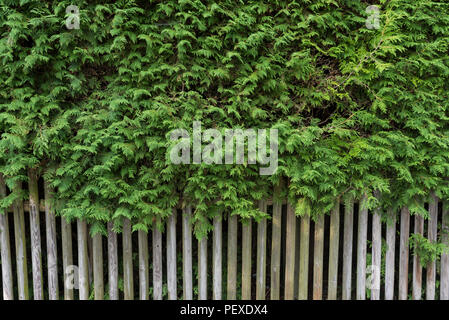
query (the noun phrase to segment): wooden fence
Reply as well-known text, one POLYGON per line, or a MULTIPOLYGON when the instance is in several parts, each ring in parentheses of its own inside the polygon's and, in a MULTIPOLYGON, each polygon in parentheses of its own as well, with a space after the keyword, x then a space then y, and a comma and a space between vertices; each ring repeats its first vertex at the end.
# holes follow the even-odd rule
MULTIPOLYGON (((429 221, 417 216, 411 216, 407 208, 401 209, 399 222, 391 212, 392 222, 381 221, 379 214, 365 210, 356 202, 348 201, 335 207, 331 214, 314 221, 307 217, 297 218, 291 205, 284 203, 259 202, 260 210, 270 213, 271 219, 254 222, 243 223, 235 217, 216 218, 213 222, 214 230, 209 238, 198 241, 192 236, 191 214, 193 209, 188 206, 180 210, 175 209, 163 232, 154 227, 150 234, 141 231, 132 233, 130 222, 125 219, 122 233, 116 234, 109 223, 107 237, 99 235, 90 236, 88 224, 81 220, 71 223, 55 215, 50 203, 51 191, 45 183, 43 199, 40 199, 36 176, 30 171, 29 202, 16 201, 10 210, 0 216, 1 280, 4 300, 17 299, 83 300, 88 299, 156 299, 285 299, 342 300, 357 299, 362 300, 449 299, 449 256, 444 254, 436 261, 421 267, 419 259, 411 254, 409 247, 410 232, 421 234, 434 242, 439 234, 448 243, 449 207, 440 203, 436 197, 428 205, 429 221)), ((5 197, 7 193, 4 181, 0 180, 0 196, 5 197)))

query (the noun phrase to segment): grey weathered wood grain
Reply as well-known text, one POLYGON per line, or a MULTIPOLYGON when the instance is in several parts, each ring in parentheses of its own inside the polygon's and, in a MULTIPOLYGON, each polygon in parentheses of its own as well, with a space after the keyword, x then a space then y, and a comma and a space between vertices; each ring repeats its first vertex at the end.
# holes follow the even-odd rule
POLYGON ((356 294, 356 300, 365 300, 366 294, 366 261, 367 239, 368 211, 364 207, 366 200, 366 196, 364 196, 360 202, 359 208, 358 221, 358 227, 357 250, 357 271, 356 294))
MULTIPOLYGON (((14 300, 13 289, 13 285, 12 264, 11 257, 10 240, 9 227, 8 214, 5 209, 3 212, 0 212, 0 240, 1 256, 2 274, 2 278, 3 300, 14 300)), ((0 173, 0 195, 1 199, 6 198, 6 186, 3 175, 0 173)))
POLYGON ((192 226, 191 222, 192 214, 192 210, 191 206, 186 206, 183 210, 182 222, 183 242, 182 241, 183 249, 183 300, 193 300, 193 291, 192 268, 192 226))
POLYGON ((69 267, 73 265, 73 259, 72 236, 72 230, 71 223, 67 221, 64 217, 61 217, 62 246, 63 264, 63 273, 64 277, 63 281, 64 289, 64 300, 74 300, 74 295, 73 288, 68 285, 69 267))
POLYGON ((227 241, 228 239, 227 248, 227 300, 236 300, 236 290, 237 268, 237 216, 228 216, 228 235, 227 241))
POLYGON ((351 300, 352 278, 352 266, 353 244, 353 224, 354 204, 352 198, 346 198, 345 201, 344 224, 343 252, 343 261, 342 294, 342 300, 351 300))
POLYGON ((252 221, 250 220, 242 225, 242 300, 251 300, 251 261, 252 233, 252 221))
POLYGON ((410 213, 407 207, 403 207, 401 211, 400 239, 400 246, 399 269, 399 284, 398 300, 408 300, 408 275, 409 253, 409 245, 410 213))
POLYGON ((380 214, 379 209, 376 209, 372 217, 372 266, 373 266, 371 275, 372 279, 371 286, 370 285, 371 293, 371 300, 380 300, 380 280, 382 248, 382 229, 381 218, 380 214))
MULTIPOLYGON (((266 266, 267 260, 266 256, 267 236, 267 219, 263 218, 258 224, 257 229, 257 250, 256 283, 256 300, 264 300, 266 297, 266 266)), ((267 206, 266 201, 261 200, 259 203, 259 210, 265 213, 267 212, 267 206)))
MULTIPOLYGON (((14 219, 14 228, 16 256, 16 260, 18 293, 19 300, 29 300, 28 273, 28 267, 26 246, 25 225, 23 203, 21 199, 15 200, 13 205, 14 219)), ((22 186, 21 182, 17 182, 15 186, 15 192, 21 194, 22 192, 22 186)))
POLYGON ((168 300, 177 300, 177 276, 176 271, 177 273, 176 266, 177 266, 176 259, 176 209, 174 209, 172 215, 168 218, 167 231, 167 278, 168 300))
POLYGON ((107 240, 108 246, 108 275, 109 297, 110 300, 119 300, 118 283, 118 257, 117 234, 113 230, 113 222, 108 222, 107 226, 108 232, 108 236, 107 240))
POLYGON ((31 247, 33 287, 33 296, 34 300, 43 300, 42 263, 41 238, 40 229, 39 197, 38 190, 38 177, 36 169, 29 169, 28 172, 29 202, 31 247))
POLYGON ((59 298, 58 269, 57 245, 56 236, 56 223, 55 214, 52 203, 53 201, 53 190, 47 181, 44 181, 45 210, 46 236, 47 258, 48 280, 48 284, 49 300, 58 300, 59 298))
POLYGON ((123 231, 122 235, 123 249, 123 272, 124 300, 133 300, 134 298, 133 270, 132 251, 132 236, 131 223, 129 219, 125 218, 123 221, 123 231))
MULTIPOLYGON (((413 258, 413 263, 412 286, 412 300, 421 300, 422 296, 422 267, 419 258, 416 254, 413 258)), ((424 229, 424 222, 423 217, 416 215, 415 218, 414 233, 417 234, 423 235, 424 229)))
POLYGON ((338 201, 331 213, 330 221, 329 250, 329 259, 328 282, 328 300, 337 300, 338 275, 338 265, 339 243, 339 236, 340 214, 340 205, 338 201))
POLYGON ((387 250, 386 248, 385 267, 385 300, 394 300, 394 287, 395 265, 395 250, 396 228, 396 214, 391 208, 388 212, 389 220, 387 221, 386 234, 386 242, 387 250))
POLYGON ((294 286, 295 258, 296 236, 296 219, 294 207, 289 202, 287 205, 286 228, 286 251, 285 272, 284 295, 284 300, 293 300, 294 296, 294 286))
POLYGON ((222 221, 221 216, 215 217, 213 223, 214 227, 213 234, 213 300, 222 300, 222 221))
POLYGON ((152 236, 153 258, 153 300, 162 300, 162 282, 163 278, 162 255, 162 234, 159 228, 160 221, 158 218, 153 225, 152 236))
POLYGON ((317 219, 315 223, 314 238, 314 253, 313 276, 313 300, 322 300, 323 286, 323 262, 324 240, 324 215, 320 215, 317 219))
POLYGON ((281 230, 282 208, 282 204, 274 201, 273 206, 272 231, 271 257, 271 261, 270 292, 270 300, 279 300, 280 296, 280 276, 281 242, 281 230))
MULTIPOLYGON (((449 252, 444 252, 441 257, 440 283, 440 300, 449 300, 449 252)), ((442 242, 449 246, 449 205, 448 201, 443 203, 442 220, 442 242)))
POLYGON ((198 299, 201 300, 207 300, 207 238, 205 237, 201 239, 200 239, 198 243, 198 270, 199 268, 198 275, 198 299))
POLYGON ((307 300, 308 296, 309 257, 310 221, 310 216, 305 215, 301 217, 300 228, 300 253, 299 262, 298 299, 301 300, 307 300))
POLYGON ((94 300, 104 300, 104 290, 103 257, 102 234, 98 233, 93 236, 92 248, 93 252, 93 270, 94 292, 94 300))
MULTIPOLYGON (((434 244, 437 240, 438 215, 438 199, 434 193, 431 194, 431 199, 429 202, 429 209, 428 232, 428 239, 434 244)), ((427 265, 426 286, 426 300, 435 300, 435 293, 436 271, 436 262, 432 261, 427 265)))
POLYGON ((142 230, 138 230, 138 239, 139 261, 139 296, 140 300, 149 300, 149 262, 148 239, 148 233, 142 230))
POLYGON ((88 253, 87 236, 88 238, 87 229, 87 225, 85 221, 77 218, 77 235, 78 253, 79 287, 79 300, 88 300, 89 296, 88 268, 88 253))

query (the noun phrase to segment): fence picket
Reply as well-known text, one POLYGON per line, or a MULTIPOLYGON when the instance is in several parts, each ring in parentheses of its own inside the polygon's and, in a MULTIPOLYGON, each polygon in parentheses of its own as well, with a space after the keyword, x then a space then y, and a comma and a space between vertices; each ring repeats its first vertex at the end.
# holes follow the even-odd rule
POLYGON ((408 281, 409 247, 409 239, 410 217, 410 213, 407 207, 404 207, 401 211, 400 239, 400 248, 399 271, 399 292, 398 296, 399 300, 407 300, 408 296, 408 281))
MULTIPOLYGON (((429 209, 428 232, 428 238, 432 243, 436 242, 437 238, 438 214, 438 199, 433 192, 431 195, 431 200, 429 203, 429 209)), ((427 265, 426 288, 426 300, 435 300, 435 292, 436 270, 436 262, 432 261, 427 265)))
POLYGON ((103 257, 102 236, 99 232, 93 236, 92 246, 93 256, 93 269, 94 291, 94 300, 104 300, 104 290, 103 267, 103 257))
POLYGON ((236 289, 237 267, 237 216, 228 216, 228 233, 227 256, 227 300, 236 300, 236 289))
POLYGON ((342 298, 344 300, 350 300, 351 296, 352 282, 351 284, 352 276, 352 266, 353 244, 353 222, 354 204, 352 198, 346 198, 345 201, 344 224, 343 253, 343 259, 342 298))
POLYGON ((177 300, 177 289, 176 258, 176 213, 178 212, 174 208, 172 214, 168 219, 167 234, 167 277, 168 299, 171 300, 177 300))
POLYGON ((366 292, 366 262, 367 230, 368 214, 367 210, 364 206, 367 199, 365 195, 359 203, 358 226, 357 251, 357 272, 356 295, 356 300, 365 300, 366 292))
POLYGON ((213 300, 222 300, 222 222, 221 217, 215 217, 213 222, 214 226, 213 235, 213 300))
POLYGON ((142 230, 138 230, 138 239, 139 261, 139 296, 140 300, 149 300, 149 268, 148 237, 148 233, 142 230))
POLYGON ((396 229, 396 213, 389 209, 388 214, 390 220, 387 221, 386 238, 386 245, 387 245, 385 261, 385 300, 393 300, 394 296, 394 286, 395 264, 395 251, 396 229))
MULTIPOLYGON (((8 218, 8 214, 7 210, 2 211, 4 212, 0 212, 0 241, 1 255, 2 275, 3 300, 14 300, 13 289, 12 266, 10 244, 9 223, 8 218)), ((1 199, 6 198, 6 187, 3 175, 0 173, 0 195, 1 199)))
POLYGON ((281 230, 282 208, 282 204, 277 202, 273 203, 272 233, 271 256, 271 273, 270 280, 271 278, 270 300, 279 300, 280 294, 280 275, 281 241, 281 230))
MULTIPOLYGON (((422 292, 422 267, 419 260, 419 258, 416 254, 413 258, 413 262, 412 285, 412 300, 421 300, 422 292)), ((414 233, 416 234, 423 235, 424 229, 424 222, 423 217, 416 215, 414 225, 414 233)))
POLYGON ((63 272, 64 278, 63 276, 64 296, 64 300, 74 300, 74 295, 73 288, 68 285, 69 277, 69 269, 73 264, 73 260, 72 237, 72 228, 71 223, 67 221, 64 217, 61 217, 62 244, 63 264, 63 272))
POLYGON ((294 208, 289 202, 287 206, 286 227, 286 252, 285 273, 284 296, 284 300, 293 300, 294 296, 294 280, 295 262, 296 228, 296 218, 294 208))
POLYGON ((380 280, 381 266, 382 244, 382 229, 380 212, 376 209, 372 217, 372 266, 373 266, 371 275, 373 280, 371 288, 371 300, 380 300, 380 280))
POLYGON ((88 257, 87 230, 87 226, 86 222, 80 219, 77 219, 77 236, 78 252, 79 288, 79 300, 88 300, 89 296, 88 268, 88 257))
POLYGON ((324 239, 324 215, 320 215, 317 219, 315 223, 314 238, 314 254, 313 277, 313 300, 322 300, 323 272, 323 261, 324 239))
POLYGON ((251 244, 252 234, 252 222, 251 218, 248 222, 242 225, 242 300, 251 300, 251 250, 252 242, 251 244))
POLYGON ((59 300, 58 274, 58 269, 57 252, 56 229, 55 213, 52 206, 53 196, 53 190, 49 185, 47 181, 44 181, 45 211, 46 235, 47 257, 48 280, 48 284, 49 300, 59 300))
MULTIPOLYGON (((257 265, 256 270, 256 300, 264 300, 266 297, 266 256, 267 234, 267 219, 263 218, 258 224, 257 229, 257 265)), ((259 210, 266 213, 267 209, 266 201, 261 200, 259 203, 259 210)))
POLYGON ((162 234, 159 228, 160 220, 158 219, 154 222, 152 234, 153 254, 153 300, 162 300, 162 273, 163 275, 162 266, 162 234))
POLYGON ((336 300, 337 298, 338 263, 339 243, 340 208, 338 201, 331 213, 330 222, 329 250, 329 260, 328 283, 328 300, 336 300))
POLYGON ((300 226, 300 246, 299 269, 298 292, 298 300, 307 300, 308 296, 309 257, 310 221, 310 216, 306 215, 301 217, 300 226))
POLYGON ((199 268, 198 277, 198 299, 201 300, 207 300, 207 238, 205 237, 198 241, 199 246, 198 253, 198 265, 199 263, 198 270, 199 268))
MULTIPOLYGON (((441 259, 440 282, 440 300, 449 300, 449 253, 446 252, 442 254, 441 259)), ((443 203, 442 220, 442 242, 449 246, 449 204, 446 202, 443 203)))
POLYGON ((192 209, 190 206, 186 206, 183 211, 182 223, 183 241, 183 300, 193 300, 193 292, 192 269, 192 232, 191 219, 192 209))
POLYGON ((123 273, 124 300, 134 300, 133 270, 132 253, 132 236, 131 223, 129 219, 125 218, 123 221, 122 244, 123 246, 123 273))
POLYGON ((107 238, 108 246, 108 271, 109 293, 109 300, 119 300, 118 283, 118 253, 117 238, 117 234, 113 230, 113 223, 109 221, 107 225, 108 233, 108 240, 107 238))

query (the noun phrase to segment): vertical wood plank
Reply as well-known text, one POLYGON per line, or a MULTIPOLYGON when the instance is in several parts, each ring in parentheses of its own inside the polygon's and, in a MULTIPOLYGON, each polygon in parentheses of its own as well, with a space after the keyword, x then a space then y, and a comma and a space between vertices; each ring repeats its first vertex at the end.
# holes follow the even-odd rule
POLYGON ((167 276, 168 300, 177 300, 177 292, 176 255, 176 209, 173 209, 172 215, 168 218, 167 233, 167 276))
POLYGON ((352 278, 352 266, 353 244, 353 224, 354 204, 352 198, 347 197, 345 200, 344 225, 343 252, 343 260, 342 297, 343 300, 351 300, 352 278))
POLYGON ((281 241, 281 230, 282 208, 282 204, 275 201, 273 204, 272 232, 271 258, 271 273, 270 280, 271 278, 270 300, 279 300, 280 296, 280 275, 281 241))
POLYGON ((77 223, 77 232, 78 254, 79 281, 79 300, 88 300, 89 296, 88 268, 88 263, 87 226, 86 222, 78 218, 77 223))
POLYGON ((293 300, 294 296, 294 282, 295 260, 296 234, 296 218, 293 206, 289 202, 287 205, 286 228, 286 252, 285 273, 284 296, 284 300, 293 300))
POLYGON ((153 226, 152 235, 153 257, 153 300, 162 300, 162 280, 163 276, 162 265, 162 234, 159 228, 160 220, 161 219, 157 219, 153 226))
MULTIPOLYGON (((413 264, 412 287, 412 296, 413 300, 421 300, 422 294, 422 267, 419 260, 419 258, 416 254, 413 258, 413 264)), ((423 235, 424 229, 424 222, 423 217, 417 215, 415 216, 414 233, 417 234, 423 235)))
MULTIPOLYGON (((21 199, 15 200, 13 205, 14 223, 16 258, 17 277, 18 285, 18 294, 19 300, 28 300, 29 298, 28 276, 27 259, 26 245, 25 232, 25 225, 23 203, 21 199)), ((22 194, 22 186, 21 182, 17 182, 14 191, 17 193, 22 194)))
POLYGON ((132 253, 132 236, 131 223, 129 219, 125 218, 123 221, 123 231, 122 235, 123 249, 123 269, 124 273, 123 277, 124 287, 124 300, 134 300, 133 270, 132 253))
MULTIPOLYGON (((441 259, 440 282, 440 300, 449 300, 449 252, 442 253, 441 259)), ((442 222, 442 242, 449 246, 449 204, 446 202, 443 203, 442 222)))
POLYGON ((381 267, 382 245, 382 231, 381 218, 378 208, 374 213, 372 217, 372 267, 373 265, 371 277, 372 275, 371 292, 371 300, 380 300, 380 275, 381 267))
POLYGON ((198 282, 198 299, 201 300, 207 300, 207 238, 205 237, 200 240, 199 239, 198 247, 199 245, 198 254, 198 265, 199 263, 198 270, 199 268, 198 277, 199 277, 198 282))
POLYGON ((138 230, 138 238, 139 260, 139 296, 140 300, 149 300, 149 263, 148 240, 148 233, 142 230, 138 230))
POLYGON ((88 281, 89 285, 94 282, 93 277, 93 239, 91 235, 90 234, 91 227, 89 224, 87 227, 87 237, 88 257, 88 281))
POLYGON ((45 212, 46 230, 47 261, 48 275, 48 282, 49 300, 59 300, 58 274, 57 265, 58 265, 57 254, 56 227, 55 214, 54 210, 52 206, 53 198, 53 192, 54 192, 47 181, 44 181, 45 212))
POLYGON ((251 252, 252 242, 251 244, 252 236, 252 220, 249 220, 248 222, 242 225, 242 300, 251 300, 251 252))
POLYGON ((63 284, 64 286, 64 300, 74 300, 74 295, 73 288, 68 285, 69 278, 68 277, 70 273, 68 268, 73 265, 72 236, 72 230, 71 223, 67 222, 67 220, 63 217, 61 217, 62 246, 63 262, 63 270, 64 280, 63 284))
POLYGON ((339 236, 340 214, 340 205, 338 201, 331 213, 330 222, 329 252, 329 260, 328 283, 328 300, 337 300, 338 270, 338 264, 339 242, 339 236))
POLYGON ((228 233, 227 256, 227 300, 236 300, 236 288, 237 266, 237 216, 228 216, 228 233))
MULTIPOLYGON (((266 296, 266 262, 267 264, 266 256, 267 234, 267 219, 263 218, 258 224, 257 228, 257 251, 256 290, 256 300, 265 300, 266 296)), ((266 213, 267 209, 266 201, 261 200, 259 203, 259 211, 266 213)))
POLYGON ((108 245, 108 271, 109 293, 109 300, 119 300, 118 283, 118 253, 117 238, 117 234, 113 230, 113 222, 108 222, 107 226, 108 232, 108 237, 107 241, 108 245))
POLYGON ((38 190, 38 177, 36 169, 29 169, 28 172, 29 201, 30 219, 31 247, 32 265, 33 287, 33 296, 34 300, 43 300, 42 267, 41 238, 40 229, 39 197, 38 190))
POLYGON ((357 253, 357 273, 356 300, 365 300, 366 294, 366 256, 367 234, 368 211, 364 208, 366 200, 366 196, 364 196, 360 202, 359 208, 358 223, 357 253))
POLYGON ((310 216, 306 215, 301 217, 300 228, 300 247, 299 270, 299 275, 298 300, 307 300, 308 296, 308 292, 309 258, 309 250, 310 228, 310 216))
POLYGON ((104 300, 104 290, 103 267, 103 257, 102 236, 99 232, 93 236, 92 248, 93 254, 93 269, 94 291, 94 300, 104 300))
MULTIPOLYGON (((0 212, 0 240, 1 256, 2 274, 2 278, 3 300, 14 300, 13 289, 12 266, 10 244, 9 224, 8 219, 8 215, 7 210, 3 210, 3 212, 0 212)), ((1 199, 6 198, 6 186, 3 175, 0 173, 0 195, 1 199)))
MULTIPOLYGON (((437 240, 438 215, 438 199, 434 193, 431 194, 431 199, 429 203, 429 210, 428 233, 428 239, 434 244, 437 240)), ((435 300, 435 293, 436 271, 436 263, 437 262, 433 261, 428 264, 427 268, 426 285, 426 300, 435 300)))
POLYGON ((399 300, 407 300, 408 296, 408 281, 409 247, 409 239, 410 217, 410 213, 407 207, 404 207, 401 211, 400 239, 400 248, 399 271, 399 289, 398 296, 399 300))
POLYGON ((183 247, 183 300, 193 300, 193 291, 192 268, 192 233, 191 218, 192 210, 191 206, 186 206, 183 210, 182 225, 183 235, 183 239, 182 243, 183 247))
POLYGON ((313 280, 313 300, 322 300, 323 273, 323 262, 324 240, 324 215, 320 215, 317 219, 315 223, 314 238, 314 257, 313 280))
POLYGON ((222 221, 221 217, 215 217, 213 222, 214 226, 213 237, 213 300, 222 300, 222 221))
POLYGON ((390 218, 388 222, 387 221, 386 240, 387 248, 386 252, 385 271, 385 300, 394 300, 394 288, 395 266, 395 250, 396 228, 396 213, 391 210, 389 210, 388 214, 390 218))

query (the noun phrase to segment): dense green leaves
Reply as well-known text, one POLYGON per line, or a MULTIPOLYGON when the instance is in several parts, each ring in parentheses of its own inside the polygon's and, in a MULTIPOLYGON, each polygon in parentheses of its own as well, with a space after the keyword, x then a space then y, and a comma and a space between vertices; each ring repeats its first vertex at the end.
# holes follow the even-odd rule
POLYGON ((61 213, 70 218, 81 217, 100 222, 114 219, 119 227, 121 217, 131 218, 136 228, 147 228, 156 218, 169 216, 174 205, 190 203, 194 206, 197 236, 209 229, 208 219, 221 212, 248 218, 261 216, 254 201, 270 196, 282 176, 287 182, 286 189, 299 214, 310 211, 313 216, 330 211, 337 199, 345 195, 359 197, 367 192, 370 206, 398 207, 409 205, 413 213, 420 213, 419 203, 433 190, 444 200, 449 200, 449 98, 449 3, 443 2, 404 0, 380 1, 380 29, 367 29, 365 8, 376 3, 347 0, 289 1, 32 1, 3 1, 0 6, 0 169, 10 186, 17 180, 26 180, 25 168, 40 166, 51 181, 62 204, 61 213), (259 176, 258 165, 174 165, 169 161, 170 131, 179 127, 191 131, 193 120, 201 121, 204 128, 275 128, 279 130, 279 168, 274 176, 259 176), (80 29, 66 29, 66 9, 71 4, 80 8, 80 29), (375 190, 381 192, 381 202, 371 196, 375 190))

